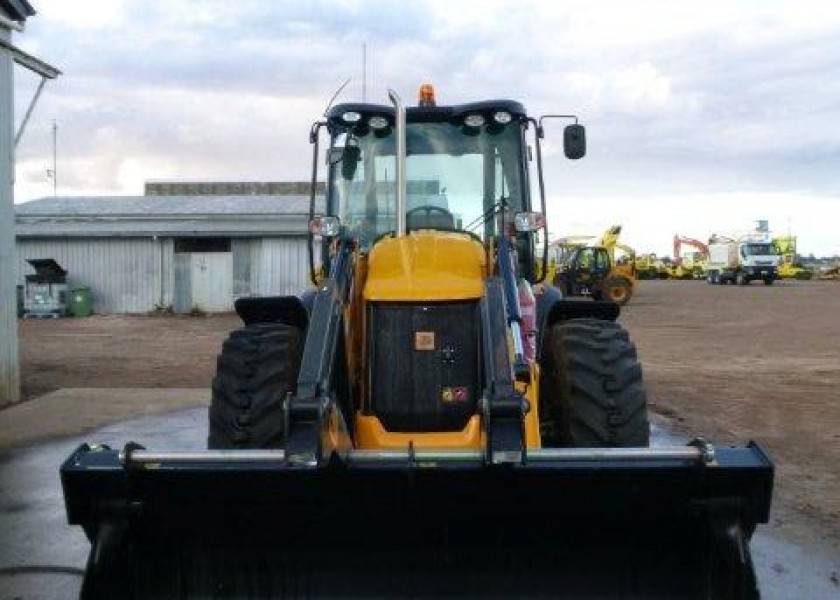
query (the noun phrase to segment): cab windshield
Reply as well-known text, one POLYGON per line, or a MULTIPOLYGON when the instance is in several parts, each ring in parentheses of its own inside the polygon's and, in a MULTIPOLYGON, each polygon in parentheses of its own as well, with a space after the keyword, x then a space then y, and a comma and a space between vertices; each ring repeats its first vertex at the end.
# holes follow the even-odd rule
MULTIPOLYGON (((496 235, 502 216, 510 222, 515 212, 524 210, 525 198, 522 165, 522 132, 518 123, 473 127, 445 122, 407 123, 406 136, 406 226, 409 231, 427 228, 470 232, 483 239, 496 235)), ((396 230, 395 138, 390 127, 385 134, 368 128, 361 131, 357 129, 334 137, 330 176, 332 201, 347 232, 367 247, 380 236, 396 230)))
POLYGON ((771 244, 763 243, 756 243, 744 245, 742 249, 744 256, 760 256, 775 255, 776 253, 774 248, 771 244))

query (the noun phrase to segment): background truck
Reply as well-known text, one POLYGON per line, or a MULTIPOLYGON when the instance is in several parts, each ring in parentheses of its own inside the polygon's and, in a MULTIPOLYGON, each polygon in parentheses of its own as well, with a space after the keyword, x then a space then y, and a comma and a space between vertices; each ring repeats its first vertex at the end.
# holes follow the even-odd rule
POLYGON ((707 267, 707 280, 709 284, 722 284, 730 283, 742 285, 746 285, 755 280, 761 280, 767 285, 771 285, 778 277, 778 270, 780 259, 773 245, 769 241, 757 238, 736 239, 723 239, 713 237, 709 245, 709 257, 707 267))

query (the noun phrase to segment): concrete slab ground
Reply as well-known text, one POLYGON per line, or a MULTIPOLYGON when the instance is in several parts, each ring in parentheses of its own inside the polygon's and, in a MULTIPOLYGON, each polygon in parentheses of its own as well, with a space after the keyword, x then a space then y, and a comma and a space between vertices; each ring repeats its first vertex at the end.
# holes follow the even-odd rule
POLYGON ((7 408, 0 412, 0 450, 28 445, 39 442, 92 431, 105 425, 140 416, 158 414, 182 409, 209 405, 210 389, 197 388, 65 388, 7 408))
MULTIPOLYGON (((89 544, 80 528, 67 525, 58 470, 61 464, 81 442, 101 443, 117 448, 129 441, 139 442, 154 450, 199 450, 205 448, 207 432, 206 390, 196 389, 112 389, 108 390, 65 390, 0 412, 0 437, 8 446, 0 449, 0 600, 70 600, 78 596, 89 544), (53 436, 59 439, 35 443, 53 436), (194 408, 180 409, 191 402, 194 408)), ((764 600, 789 600, 796 598, 815 600, 836 600, 840 559, 832 549, 820 546, 806 546, 778 537, 764 525, 754 537, 752 548, 764 600)), ((670 428, 667 420, 655 419, 652 434, 654 445, 684 444, 688 440, 670 428)))
MULTIPOLYGON (((78 598, 83 573, 90 545, 81 529, 67 524, 59 472, 60 465, 83 442, 96 443, 119 447, 132 440, 148 444, 150 448, 180 450, 205 448, 207 432, 207 410, 200 407, 165 414, 151 414, 129 419, 123 418, 91 431, 72 436, 65 435, 73 426, 85 428, 89 424, 67 411, 69 422, 59 429, 63 437, 51 441, 0 450, 0 600, 70 600, 78 598)), ((147 390, 151 394, 145 395, 136 390, 113 390, 112 401, 135 416, 151 409, 160 413, 163 399, 171 397, 182 403, 185 397, 176 390, 147 390), (146 397, 154 400, 148 405, 129 409, 131 401, 146 397)), ((41 411, 29 410, 26 416, 41 415, 41 411)), ((119 411, 115 408, 108 413, 115 418, 119 411)), ((199 398, 198 390, 193 390, 193 398, 199 398)), ((25 422, 18 414, 18 422, 25 422)), ((0 413, 2 420, 7 411, 0 413)))

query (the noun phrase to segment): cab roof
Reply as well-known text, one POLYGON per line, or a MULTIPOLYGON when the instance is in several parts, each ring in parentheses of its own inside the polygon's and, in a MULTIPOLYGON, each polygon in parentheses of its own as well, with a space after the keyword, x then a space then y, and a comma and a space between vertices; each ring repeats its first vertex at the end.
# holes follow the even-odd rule
MULTIPOLYGON (((514 122, 528 118, 525 107, 517 101, 501 99, 474 102, 457 105, 428 107, 406 106, 406 118, 408 122, 427 122, 448 121, 454 119, 460 119, 469 114, 480 114, 489 116, 498 111, 505 111, 512 114, 514 122)), ((342 103, 331 108, 326 115, 329 123, 338 125, 343 123, 342 115, 348 112, 356 112, 366 115, 379 115, 394 118, 394 106, 366 103, 342 103)))

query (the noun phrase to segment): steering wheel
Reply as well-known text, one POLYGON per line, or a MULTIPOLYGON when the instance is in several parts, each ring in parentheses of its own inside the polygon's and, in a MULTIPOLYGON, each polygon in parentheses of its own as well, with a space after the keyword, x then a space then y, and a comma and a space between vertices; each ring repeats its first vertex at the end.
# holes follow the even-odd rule
POLYGON ((406 224, 408 229, 435 228, 441 228, 450 229, 454 228, 454 216, 449 210, 435 205, 422 205, 406 211, 406 224), (412 227, 412 219, 418 220, 425 225, 412 227), (423 213, 423 217, 418 219, 419 213, 423 213), (431 215, 438 215, 436 218, 431 215))

